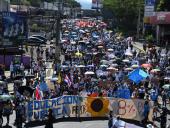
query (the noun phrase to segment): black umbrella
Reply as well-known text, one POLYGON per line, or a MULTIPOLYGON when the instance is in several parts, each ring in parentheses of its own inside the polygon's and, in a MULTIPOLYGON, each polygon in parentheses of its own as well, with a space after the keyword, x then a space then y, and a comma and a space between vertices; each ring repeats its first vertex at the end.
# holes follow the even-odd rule
POLYGON ((21 86, 18 88, 18 92, 23 95, 24 94, 29 94, 31 97, 33 95, 34 89, 30 87, 26 86, 21 86))
POLYGON ((27 79, 31 79, 36 77, 33 75, 26 75, 25 78, 27 79))
POLYGON ((14 83, 17 84, 21 84, 24 83, 20 80, 14 80, 14 83))
POLYGON ((25 77, 22 75, 18 75, 14 77, 14 80, 19 80, 25 77))

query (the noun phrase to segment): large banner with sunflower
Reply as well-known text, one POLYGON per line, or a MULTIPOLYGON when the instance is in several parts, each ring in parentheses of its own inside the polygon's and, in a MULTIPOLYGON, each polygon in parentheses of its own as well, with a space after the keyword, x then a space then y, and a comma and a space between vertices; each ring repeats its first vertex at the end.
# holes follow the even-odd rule
MULTIPOLYGON (((128 119, 137 120, 139 121, 143 119, 144 105, 145 100, 133 99, 135 100, 129 99, 119 99, 108 97, 89 97, 69 96, 63 96, 53 99, 49 99, 45 100, 37 101, 36 100, 28 102, 27 106, 26 107, 27 113, 27 117, 29 121, 34 120, 39 120, 44 119, 47 114, 48 114, 48 110, 51 109, 53 110, 53 113, 56 118, 62 118, 63 116, 68 117, 107 117, 110 111, 113 111, 114 116, 119 116, 122 118, 128 119)), ((149 116, 150 121, 152 121, 152 119, 153 103, 151 102, 149 103, 150 107, 150 111, 149 116)))

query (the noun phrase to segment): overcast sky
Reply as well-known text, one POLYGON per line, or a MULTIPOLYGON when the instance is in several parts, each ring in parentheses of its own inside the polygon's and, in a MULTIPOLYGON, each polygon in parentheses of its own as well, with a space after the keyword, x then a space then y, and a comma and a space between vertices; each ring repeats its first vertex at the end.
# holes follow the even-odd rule
POLYGON ((91 9, 92 0, 75 0, 79 2, 80 2, 81 5, 83 9, 91 9))

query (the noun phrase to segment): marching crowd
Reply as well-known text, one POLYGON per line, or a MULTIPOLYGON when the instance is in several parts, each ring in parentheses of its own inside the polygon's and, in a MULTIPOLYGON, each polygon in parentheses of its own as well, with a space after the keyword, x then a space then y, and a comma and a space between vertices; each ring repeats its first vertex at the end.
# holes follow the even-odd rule
MULTIPOLYGON (((4 103, 0 102, 0 113, 1 117, 3 115, 7 117, 7 125, 9 122, 9 117, 12 112, 13 106, 16 113, 16 118, 15 125, 22 127, 22 122, 24 122, 24 103, 31 99, 35 99, 37 100, 55 98, 64 95, 75 95, 96 97, 100 96, 130 99, 132 98, 137 99, 144 99, 146 100, 144 108, 144 122, 147 123, 149 110, 148 103, 150 101, 154 101, 155 107, 154 115, 156 119, 157 111, 160 111, 159 107, 164 107, 163 111, 161 115, 165 117, 167 114, 165 109, 170 101, 170 53, 168 47, 164 48, 160 48, 150 44, 144 43, 142 48, 140 49, 134 47, 135 42, 132 37, 122 37, 121 34, 116 34, 111 31, 107 30, 107 24, 99 20, 93 19, 79 19, 75 20, 62 20, 62 33, 60 45, 61 49, 61 53, 64 57, 61 64, 53 64, 54 71, 52 76, 48 77, 46 75, 46 64, 44 60, 52 59, 55 52, 48 49, 45 51, 46 57, 39 57, 36 61, 32 63, 33 73, 29 71, 25 74, 24 65, 14 66, 12 62, 10 66, 11 78, 15 78, 18 73, 24 77, 18 79, 22 81, 14 83, 14 98, 12 103, 9 99, 4 103), (146 78, 137 83, 129 79, 128 76, 131 72, 139 68, 149 74, 146 78), (19 88, 23 83, 34 90, 33 93, 27 92, 21 94, 19 88), (30 77, 26 79, 26 75, 30 77)), ((166 120, 161 120, 161 128, 164 128, 166 124, 166 120)), ((4 70, 0 67, 0 73, 4 75, 4 70)), ((1 93, 4 94, 5 90, 1 93)))

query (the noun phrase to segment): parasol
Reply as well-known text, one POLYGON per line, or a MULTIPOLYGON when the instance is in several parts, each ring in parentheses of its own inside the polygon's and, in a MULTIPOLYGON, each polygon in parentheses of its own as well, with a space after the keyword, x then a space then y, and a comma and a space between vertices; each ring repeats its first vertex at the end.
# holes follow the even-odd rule
POLYGON ((30 87, 26 86, 20 86, 18 90, 19 93, 23 95, 25 93, 29 94, 31 97, 33 95, 34 89, 30 87))
POLYGON ((89 71, 85 72, 85 75, 92 75, 96 74, 92 71, 89 71))

